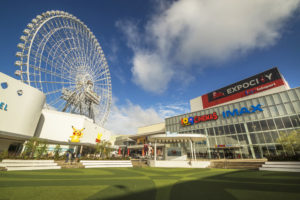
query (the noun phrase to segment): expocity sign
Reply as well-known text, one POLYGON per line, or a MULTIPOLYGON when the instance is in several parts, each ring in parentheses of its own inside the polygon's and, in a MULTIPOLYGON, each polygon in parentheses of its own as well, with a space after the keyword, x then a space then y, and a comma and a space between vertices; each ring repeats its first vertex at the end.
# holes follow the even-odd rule
POLYGON ((207 108, 228 102, 234 100, 250 95, 284 85, 284 81, 279 72, 277 68, 273 68, 266 71, 255 75, 241 81, 235 83, 201 96, 202 100, 203 108, 207 108))
MULTIPOLYGON (((244 114, 249 114, 254 113, 257 111, 262 111, 264 110, 260 107, 263 106, 260 104, 255 105, 257 106, 252 105, 249 107, 251 108, 243 107, 240 109, 236 109, 224 111, 222 112, 223 118, 226 118, 231 117, 240 116, 244 114)), ((216 112, 214 112, 211 114, 199 116, 189 117, 182 118, 180 121, 182 126, 187 126, 199 123, 218 119, 218 116, 216 112)))

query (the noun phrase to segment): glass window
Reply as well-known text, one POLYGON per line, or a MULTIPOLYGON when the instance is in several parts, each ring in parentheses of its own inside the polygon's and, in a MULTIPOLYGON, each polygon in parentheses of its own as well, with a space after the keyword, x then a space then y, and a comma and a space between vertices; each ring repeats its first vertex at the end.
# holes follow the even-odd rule
POLYGON ((273 94, 273 96, 275 104, 281 104, 282 102, 280 97, 279 94, 273 94))
POLYGON ((278 130, 279 129, 283 129, 284 127, 283 123, 282 122, 281 118, 276 118, 277 119, 274 119, 278 130))
POLYGON ((240 125, 241 124, 235 124, 235 126, 237 133, 241 133, 242 131, 240 125))
POLYGON ((262 133, 256 133, 257 138, 260 144, 266 143, 264 137, 262 133))
POLYGON ((253 124, 252 128, 254 129, 254 133, 256 131, 261 131, 262 129, 260 125, 259 121, 254 121, 253 124))
POLYGON ((262 146, 263 157, 265 157, 269 156, 269 152, 268 151, 267 146, 262 146))
POLYGON ((231 137, 232 143, 233 144, 239 144, 238 141, 237 137, 238 136, 234 135, 229 136, 231 137))
POLYGON ((279 113, 279 115, 286 115, 287 114, 285 109, 283 105, 281 104, 279 105, 277 105, 277 109, 279 113))
POLYGON ((223 144, 221 141, 221 138, 220 137, 216 137, 216 140, 218 145, 223 144))
POLYGON ((210 136, 214 136, 214 132, 213 128, 209 128, 210 129, 207 129, 209 137, 210 136))
POLYGON ((236 134, 235 129, 233 125, 229 125, 229 128, 230 134, 235 134, 235 132, 236 134))
POLYGON ((288 93, 291 100, 292 101, 298 100, 297 96, 294 90, 289 90, 288 93))
POLYGON ((245 130, 244 124, 240 124, 242 134, 243 133, 247 132, 245 130))
POLYGON ((272 96, 266 96, 266 100, 268 105, 274 105, 274 102, 272 96))
POLYGON ((277 140, 279 137, 279 135, 277 131, 271 131, 270 133, 273 139, 274 144, 275 143, 278 143, 277 140))
POLYGON ((252 122, 248 122, 247 125, 248 131, 250 132, 254 132, 253 125, 253 123, 252 122))
POLYGON ((300 109, 300 101, 295 101, 297 102, 292 102, 294 109, 294 110, 299 111, 300 109))
POLYGON ((271 132, 264 132, 264 134, 263 132, 266 143, 273 143, 272 137, 270 133, 271 132))
POLYGON ((228 126, 224 126, 223 129, 224 127, 224 133, 228 135, 229 133, 230 135, 230 131, 228 126))
POLYGON ((293 127, 291 122, 289 118, 290 117, 286 117, 282 118, 282 120, 284 124, 285 128, 292 128, 293 127))
POLYGON ((273 119, 268 119, 270 120, 266 120, 268 124, 269 129, 271 130, 276 129, 276 127, 274 123, 273 119))
POLYGON ((216 144, 215 137, 209 137, 209 142, 211 147, 215 146, 216 144))
POLYGON ((278 112, 276 106, 270 106, 269 109, 271 113, 272 116, 275 117, 273 116, 278 116, 278 112))
POLYGON ((258 144, 257 137, 256 139, 256 135, 257 134, 254 133, 250 134, 250 139, 251 137, 252 144, 258 144))
POLYGON ((285 103, 284 105, 286 110, 288 114, 294 114, 295 113, 293 107, 291 103, 285 103))
POLYGON ((267 123, 267 121, 265 120, 261 120, 260 123, 262 130, 268 130, 269 129, 267 123))
POLYGON ((289 99, 286 92, 282 92, 284 93, 280 93, 281 98, 283 103, 289 102, 289 99))
POLYGON ((300 122, 298 116, 296 115, 292 116, 290 116, 291 121, 294 127, 296 127, 300 126, 300 122))

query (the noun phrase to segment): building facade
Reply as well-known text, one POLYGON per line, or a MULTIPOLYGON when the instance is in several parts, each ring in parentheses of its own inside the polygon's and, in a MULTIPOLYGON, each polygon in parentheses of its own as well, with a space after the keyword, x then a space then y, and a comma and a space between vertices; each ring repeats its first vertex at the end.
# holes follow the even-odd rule
POLYGON ((206 142, 196 144, 196 151, 197 157, 208 158, 259 158, 278 155, 284 155, 286 152, 282 145, 277 142, 281 134, 288 134, 294 130, 300 129, 300 87, 285 90, 271 94, 254 96, 247 99, 216 106, 209 108, 165 119, 166 128, 166 132, 182 134, 191 134, 196 133, 205 134, 207 138, 206 142))

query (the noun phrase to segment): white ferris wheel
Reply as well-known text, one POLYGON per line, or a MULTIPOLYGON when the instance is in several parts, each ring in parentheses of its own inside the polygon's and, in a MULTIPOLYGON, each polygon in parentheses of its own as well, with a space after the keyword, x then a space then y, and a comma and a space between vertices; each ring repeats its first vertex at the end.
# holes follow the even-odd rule
POLYGON ((75 113, 84 115, 92 119, 102 126, 105 122, 109 113, 111 105, 112 94, 110 72, 102 48, 94 35, 88 27, 76 17, 66 12, 60 11, 48 11, 36 16, 27 26, 20 38, 22 42, 17 45, 20 50, 15 55, 19 58, 14 64, 19 67, 15 74, 19 76, 22 82, 26 83, 42 91, 46 96, 46 108, 52 108, 65 112, 75 113))

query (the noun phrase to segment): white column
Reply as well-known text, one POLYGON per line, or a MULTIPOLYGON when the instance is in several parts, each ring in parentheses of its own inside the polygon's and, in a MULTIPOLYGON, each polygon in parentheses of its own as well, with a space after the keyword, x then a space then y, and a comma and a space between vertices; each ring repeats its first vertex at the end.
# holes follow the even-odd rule
POLYGON ((193 160, 194 159, 193 152, 192 142, 190 138, 190 147, 191 159, 193 160))
POLYGON ((156 141, 155 139, 154 148, 154 159, 156 162, 156 150, 157 152, 156 145, 156 141))
POLYGON ((193 143, 194 147, 194 158, 196 162, 196 155, 195 142, 193 143))

